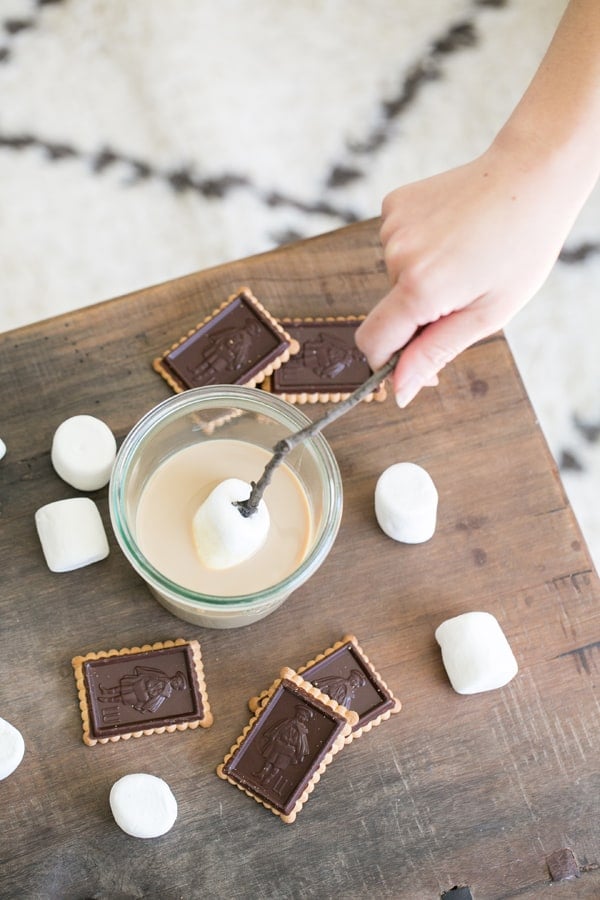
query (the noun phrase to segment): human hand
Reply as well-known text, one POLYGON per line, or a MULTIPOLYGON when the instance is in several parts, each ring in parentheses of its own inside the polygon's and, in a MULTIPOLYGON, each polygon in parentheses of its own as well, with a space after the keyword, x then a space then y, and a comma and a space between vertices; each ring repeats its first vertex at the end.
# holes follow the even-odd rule
POLYGON ((397 189, 385 198, 382 210, 381 238, 391 286, 389 293, 376 305, 357 331, 356 341, 373 369, 379 368, 395 351, 406 345, 418 329, 422 329, 406 347, 392 377, 397 404, 405 407, 424 385, 437 384, 437 373, 469 345, 499 329, 534 295, 549 274, 578 209, 570 200, 568 186, 551 163, 526 147, 524 152, 496 141, 486 153, 464 166, 397 189))

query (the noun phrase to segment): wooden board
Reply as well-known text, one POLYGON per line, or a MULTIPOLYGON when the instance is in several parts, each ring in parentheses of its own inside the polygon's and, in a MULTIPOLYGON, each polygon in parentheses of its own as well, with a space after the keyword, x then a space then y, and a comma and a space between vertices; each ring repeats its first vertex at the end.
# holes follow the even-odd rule
POLYGON ((76 494, 53 473, 49 452, 54 429, 68 416, 86 412, 106 420, 120 441, 140 416, 171 393, 150 362, 240 286, 247 284, 276 316, 365 313, 387 288, 375 221, 370 221, 253 258, 222 266, 0 336, 1 435, 9 449, 0 467, 0 714, 22 730, 28 748, 22 765, 1 784, 0 895, 4 898, 290 898, 367 897, 433 900, 455 885, 470 885, 474 898, 600 897, 599 706, 595 691, 600 660, 600 584, 504 338, 499 334, 471 348, 443 372, 439 389, 425 391, 403 412, 391 400, 365 405, 331 426, 327 434, 341 467, 345 493, 343 521, 334 549, 319 572, 270 617, 244 629, 218 632, 189 625, 163 611, 122 557, 110 530, 106 489, 91 495, 101 510, 112 547, 108 560, 71 573, 53 574, 45 566, 33 521, 39 505, 76 494), (269 685, 283 665, 299 666, 351 631, 403 704, 401 712, 349 746, 333 761, 294 825, 287 826, 213 773, 248 719, 247 699, 269 685), (200 639, 215 724, 209 729, 146 737, 93 748, 84 746, 71 660, 74 655, 181 637, 200 639), (479 608, 497 616, 521 665, 518 676, 502 690, 466 697, 454 693, 445 675, 433 630, 447 617, 479 608), (396 545, 380 532, 373 516, 373 490, 380 471, 401 459, 418 462, 430 472, 440 492, 438 531, 428 544, 396 545), (109 813, 108 796, 113 781, 129 772, 150 772, 168 781, 179 803, 176 826, 161 839, 141 841, 121 833, 109 813), (569 847, 579 863, 579 879, 551 882, 547 857, 569 847))

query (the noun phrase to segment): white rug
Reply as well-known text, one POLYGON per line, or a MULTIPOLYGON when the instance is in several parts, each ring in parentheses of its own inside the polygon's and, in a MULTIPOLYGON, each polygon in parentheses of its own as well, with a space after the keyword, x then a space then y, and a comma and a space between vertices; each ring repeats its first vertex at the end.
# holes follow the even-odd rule
MULTIPOLYGON (((0 0, 0 331, 26 323, 378 214, 383 194, 398 185, 463 162, 485 148, 528 83, 566 4, 561 0, 231 0, 0 0)), ((594 292, 600 278, 600 193, 597 189, 581 216, 548 283, 506 331, 596 563, 600 565, 600 359, 594 341, 600 330, 600 307, 594 292)))

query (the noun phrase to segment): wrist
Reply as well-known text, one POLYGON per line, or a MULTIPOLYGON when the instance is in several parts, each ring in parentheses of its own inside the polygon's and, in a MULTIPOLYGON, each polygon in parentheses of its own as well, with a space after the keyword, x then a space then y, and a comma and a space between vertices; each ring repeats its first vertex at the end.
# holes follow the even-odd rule
POLYGON ((563 213, 576 215, 588 197, 600 175, 600 139, 594 140, 585 128, 568 130, 551 127, 547 128, 534 117, 522 118, 517 110, 494 139, 486 154, 497 164, 513 174, 516 182, 523 177, 534 192, 547 192, 563 207, 563 213))

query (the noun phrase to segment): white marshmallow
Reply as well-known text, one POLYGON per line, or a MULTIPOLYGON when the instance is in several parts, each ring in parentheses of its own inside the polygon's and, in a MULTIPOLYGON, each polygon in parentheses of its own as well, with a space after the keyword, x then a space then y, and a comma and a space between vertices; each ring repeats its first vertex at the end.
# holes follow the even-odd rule
POLYGON ((2 439, 0 437, 0 461, 5 455, 7 450, 6 445, 2 439))
POLYGON ((177 802, 168 784, 162 779, 152 775, 143 773, 136 773, 124 776, 114 783, 110 791, 109 802, 113 816, 117 824, 125 833, 138 838, 152 838, 161 836, 171 829, 177 817, 177 802))
POLYGON ((203 565, 211 569, 224 569, 232 567, 253 556, 265 542, 270 525, 270 516, 266 505, 262 499, 259 503, 256 512, 245 518, 233 502, 247 500, 252 489, 250 484, 237 478, 230 478, 218 484, 199 508, 194 516, 192 524, 194 541, 197 553, 203 565))
POLYGON ((433 481, 427 471, 416 464, 409 462, 403 462, 389 466, 380 476, 375 487, 375 514, 379 525, 386 535, 397 541, 410 544, 425 542, 433 536, 436 524, 438 493, 433 481))
POLYGON ((116 440, 110 428, 101 420, 89 415, 76 415, 62 422, 55 431, 51 449, 51 460, 55 470, 61 478, 76 489, 84 491, 95 491, 105 486, 109 481, 116 455, 116 440))
POLYGON ((462 614, 442 622, 435 632, 435 637, 441 648, 443 662, 450 681, 455 691, 461 694, 472 694, 495 689, 504 686, 515 676, 518 670, 518 665, 510 646, 496 618, 490 612, 474 611, 462 614))
POLYGON ((64 572, 83 567, 108 557, 109 546, 100 514, 96 505, 90 498, 76 497, 50 503, 38 509, 35 514, 35 522, 44 555, 49 569, 54 572, 64 572))
POLYGON ((19 765, 23 757, 25 748, 24 740, 19 730, 3 718, 0 718, 0 780, 7 778, 19 765))

